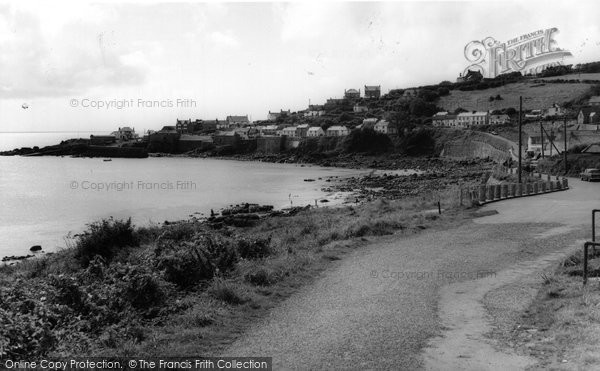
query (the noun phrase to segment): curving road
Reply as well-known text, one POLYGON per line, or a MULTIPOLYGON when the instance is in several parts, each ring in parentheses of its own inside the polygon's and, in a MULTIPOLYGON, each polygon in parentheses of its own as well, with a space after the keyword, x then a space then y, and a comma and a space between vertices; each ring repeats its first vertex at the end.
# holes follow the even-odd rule
POLYGON ((497 210, 499 214, 458 223, 454 227, 443 230, 434 230, 411 237, 390 237, 375 239, 367 246, 340 261, 320 278, 273 310, 270 316, 250 330, 223 353, 229 356, 273 356, 274 370, 372 369, 381 370, 453 369, 501 369, 509 364, 515 369, 524 368, 534 360, 520 358, 509 351, 498 351, 488 345, 482 335, 489 327, 480 303, 486 292, 516 280, 542 266, 555 263, 577 241, 590 235, 590 212, 593 207, 600 207, 600 184, 590 184, 570 179, 571 190, 543 195, 503 201, 485 206, 483 210, 497 210), (459 341, 463 338, 474 342, 459 341))

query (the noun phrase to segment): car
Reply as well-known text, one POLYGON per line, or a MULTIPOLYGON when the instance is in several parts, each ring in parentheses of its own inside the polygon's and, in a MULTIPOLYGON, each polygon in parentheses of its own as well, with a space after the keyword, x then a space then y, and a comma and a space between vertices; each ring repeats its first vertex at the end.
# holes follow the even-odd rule
POLYGON ((585 171, 580 174, 580 177, 582 181, 596 181, 596 180, 600 181, 600 169, 590 168, 586 169, 585 170, 585 171))

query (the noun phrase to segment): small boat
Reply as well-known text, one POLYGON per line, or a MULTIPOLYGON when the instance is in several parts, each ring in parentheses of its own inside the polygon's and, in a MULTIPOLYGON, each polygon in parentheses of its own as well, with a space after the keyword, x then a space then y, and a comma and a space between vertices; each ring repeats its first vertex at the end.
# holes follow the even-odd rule
POLYGON ((112 159, 108 158, 110 159, 103 159, 104 162, 112 161, 112 159))

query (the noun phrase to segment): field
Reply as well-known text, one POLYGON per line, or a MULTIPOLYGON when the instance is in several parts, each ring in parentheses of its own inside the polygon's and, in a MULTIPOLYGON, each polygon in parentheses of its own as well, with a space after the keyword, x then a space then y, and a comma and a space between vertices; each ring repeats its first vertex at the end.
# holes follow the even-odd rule
POLYGON ((500 109, 512 107, 518 110, 519 104, 519 96, 523 96, 523 109, 527 110, 548 108, 554 103, 562 104, 587 92, 590 88, 589 84, 574 83, 572 84, 557 84, 515 83, 496 88, 481 90, 467 91, 453 90, 450 95, 440 98, 438 105, 446 110, 452 111, 459 107, 469 110, 478 110, 482 111, 500 109), (488 98, 499 95, 504 99, 490 102, 488 98))
POLYGON ((560 79, 565 80, 600 80, 600 73, 583 73, 581 74, 572 74, 560 76, 546 77, 542 78, 542 80, 556 80, 560 79))

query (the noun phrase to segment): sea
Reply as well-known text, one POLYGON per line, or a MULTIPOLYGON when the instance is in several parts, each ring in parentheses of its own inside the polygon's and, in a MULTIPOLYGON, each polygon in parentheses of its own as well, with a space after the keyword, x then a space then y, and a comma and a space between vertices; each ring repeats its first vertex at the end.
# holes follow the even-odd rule
POLYGON ((362 170, 242 161, 171 157, 152 157, 144 159, 112 159, 92 158, 0 156, 0 257, 14 255, 27 255, 32 245, 41 245, 44 251, 49 252, 66 247, 71 240, 66 236, 84 232, 87 224, 109 217, 120 219, 129 218, 138 226, 210 215, 211 209, 216 212, 222 208, 245 202, 272 205, 276 208, 291 206, 324 205, 321 200, 328 199, 327 205, 340 204, 348 194, 322 191, 328 184, 325 179, 334 176, 342 177, 368 174, 370 170, 362 170))

